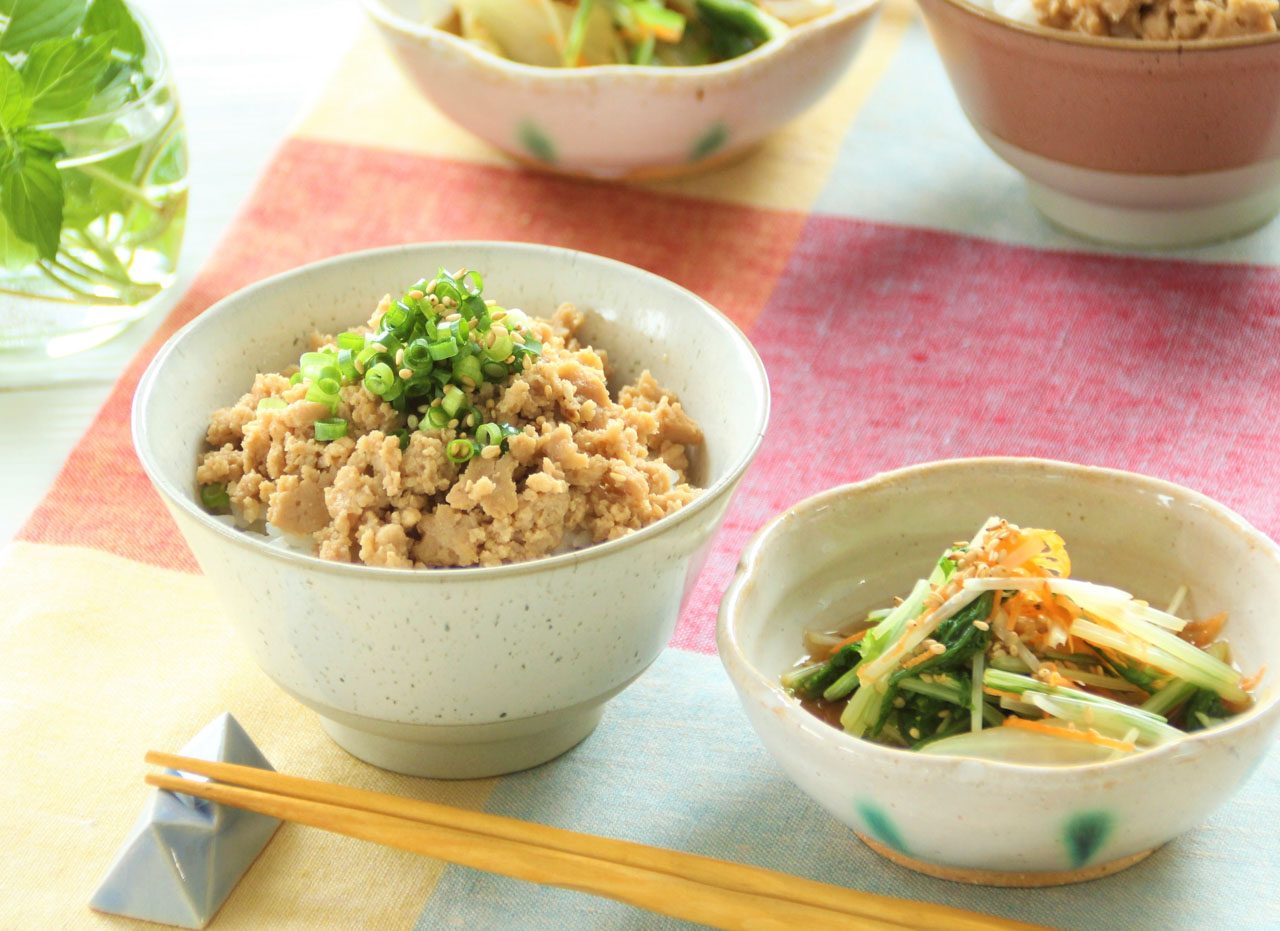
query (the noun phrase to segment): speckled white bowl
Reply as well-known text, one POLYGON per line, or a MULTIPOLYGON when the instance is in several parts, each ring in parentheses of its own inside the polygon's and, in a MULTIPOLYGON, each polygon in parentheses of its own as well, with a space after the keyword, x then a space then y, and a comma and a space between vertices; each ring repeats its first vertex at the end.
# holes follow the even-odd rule
POLYGON ((453 121, 515 158, 563 173, 603 178, 671 176, 701 169, 740 154, 810 106, 841 77, 869 30, 881 0, 834 0, 835 10, 744 56, 718 64, 683 68, 613 65, 574 69, 535 67, 507 60, 438 27, 448 23, 454 8, 447 0, 365 0, 366 8, 406 72, 429 99, 453 121))
POLYGON ((743 333, 699 297, 646 271, 594 255, 531 244, 476 243, 406 245, 332 258, 256 284, 217 303, 172 338, 147 368, 133 404, 133 435, 138 454, 247 647, 277 685, 316 711, 335 741, 363 760, 400 772, 449 778, 488 775, 528 768, 562 753, 591 733, 607 701, 643 672, 664 648, 737 483, 757 450, 768 417, 768 386, 761 362, 743 333), (411 570, 340 564, 273 548, 212 518, 198 505, 193 473, 210 412, 237 399, 259 371, 276 371, 296 360, 312 330, 335 332, 365 318, 380 297, 442 266, 481 269, 489 295, 533 313, 547 314, 566 299, 590 312, 585 339, 608 350, 616 380, 627 381, 647 367, 679 396, 707 434, 694 477, 706 490, 695 502, 668 518, 619 540, 542 560, 490 568, 411 570))
POLYGON ((1123 868, 1204 819, 1242 783, 1272 745, 1280 719, 1280 619, 1280 547, 1228 509, 1189 489, 1141 475, 1043 460, 991 458, 947 461, 905 468, 811 497, 775 519, 748 546, 720 611, 719 652, 758 736, 795 784, 880 852, 905 865, 946 878, 1001 885, 1047 885, 1093 878, 1123 868), (834 621, 862 613, 910 587, 952 539, 966 539, 992 513, 1021 524, 1056 528, 1068 542, 1075 577, 1120 585, 1159 604, 1184 582, 1191 589, 1186 609, 1197 616, 1225 609, 1231 616, 1225 631, 1247 672, 1269 667, 1253 709, 1219 727, 1123 760, 1073 767, 1028 766, 914 753, 856 739, 812 716, 782 690, 777 677, 799 657, 802 630, 818 617, 834 621))

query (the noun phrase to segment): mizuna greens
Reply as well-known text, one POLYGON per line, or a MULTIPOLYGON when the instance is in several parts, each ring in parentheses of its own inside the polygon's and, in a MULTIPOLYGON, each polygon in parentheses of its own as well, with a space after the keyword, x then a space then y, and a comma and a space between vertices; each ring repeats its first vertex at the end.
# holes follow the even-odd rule
POLYGON ((810 709, 856 736, 897 747, 1017 762, 1071 764, 1106 760, 1166 743, 1190 731, 1210 727, 1246 709, 1261 673, 1247 680, 1230 662, 1230 645, 1219 637, 1225 614, 1190 623, 1175 614, 1186 589, 1165 612, 1119 589, 1070 578, 1071 563, 1062 537, 1048 529, 1024 529, 993 516, 970 541, 955 543, 904 597, 840 631, 806 633, 807 656, 781 678, 783 686, 810 709))

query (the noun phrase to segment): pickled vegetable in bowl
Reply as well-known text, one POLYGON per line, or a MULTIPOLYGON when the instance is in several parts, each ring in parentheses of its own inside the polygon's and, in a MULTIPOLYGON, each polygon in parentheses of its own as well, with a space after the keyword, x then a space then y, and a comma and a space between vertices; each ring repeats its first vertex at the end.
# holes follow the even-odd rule
POLYGON ((503 58, 529 65, 568 68, 601 65, 691 66, 709 64, 736 58, 788 33, 789 28, 833 10, 834 4, 817 0, 582 0, 457 0, 457 32, 464 38, 503 58))
POLYGON ((1164 611, 1119 589, 1070 578, 1071 564, 1064 540, 1052 530, 1023 528, 992 516, 971 540, 954 543, 909 593, 836 631, 806 631, 806 656, 782 677, 783 686, 809 710, 854 736, 901 748, 1019 763, 1068 765, 1108 761, 1177 740, 1188 732, 1212 727, 1249 708, 1260 673, 1248 679, 1233 665, 1229 642, 1220 636, 1227 619, 1224 612, 1191 622, 1176 614, 1187 592, 1184 586, 1164 611))

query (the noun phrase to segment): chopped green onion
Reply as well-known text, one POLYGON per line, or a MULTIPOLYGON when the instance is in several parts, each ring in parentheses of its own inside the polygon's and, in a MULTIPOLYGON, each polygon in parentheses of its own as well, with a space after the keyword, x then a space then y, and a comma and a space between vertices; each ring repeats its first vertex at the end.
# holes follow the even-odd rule
POLYGON ((476 441, 483 447, 493 445, 499 445, 503 439, 503 431, 497 424, 491 422, 482 424, 476 428, 475 435, 476 441))
POLYGON ((338 359, 337 364, 340 374, 340 381, 344 384, 349 384, 353 383, 359 379, 359 374, 354 363, 355 357, 355 352, 350 349, 341 349, 338 353, 338 359))
POLYGON ((303 376, 300 371, 292 374, 289 381, 290 386, 297 385, 303 380, 303 376))
POLYGON ((494 335, 492 344, 484 349, 484 353, 491 361, 500 362, 510 356, 514 347, 514 342, 507 330, 501 329, 494 335))
POLYGON ((392 388, 396 381, 396 376, 390 366, 383 362, 379 362, 368 370, 364 377, 364 386, 372 393, 380 397, 385 396, 392 388))
POLYGON ((347 435, 348 425, 346 419, 336 418, 323 419, 315 421, 315 438, 320 441, 332 441, 347 435))
POLYGON ((446 427, 451 417, 442 407, 437 406, 429 409, 426 415, 426 419, 424 423, 434 429, 442 429, 446 427))
POLYGON ((230 505, 230 501, 225 484, 211 484, 201 486, 200 491, 201 501, 205 508, 211 511, 222 511, 228 509, 230 505))
POLYGON ((331 413, 335 412, 340 399, 338 392, 338 383, 331 379, 321 379, 320 381, 312 383, 308 388, 306 395, 306 401, 324 404, 330 408, 331 413))
POLYGON ((411 313, 408 307, 402 302, 396 302, 388 307, 382 319, 384 325, 396 330, 400 329, 403 325, 409 321, 411 317, 411 313))
POLYGON ((352 332, 345 332, 338 335, 336 339, 336 343, 339 349, 358 351, 364 348, 365 344, 365 338, 363 334, 352 332))
POLYGON ((303 354, 300 360, 300 371, 303 377, 314 382, 322 378, 329 378, 336 379, 340 378, 336 355, 322 352, 309 352, 303 354))
POLYGON ((413 370, 429 365, 433 359, 428 342, 424 339, 415 339, 405 347, 404 360, 405 365, 413 370))
POLYGON ((459 350, 458 345, 452 338, 434 342, 429 345, 429 354, 431 359, 437 361, 448 359, 457 355, 459 350))
POLYGON ((468 461, 476 454, 476 445, 471 439, 464 437, 458 437, 448 443, 445 449, 446 456, 451 462, 458 464, 468 461))
POLYGON ((385 348, 388 355, 394 359, 396 353, 403 345, 402 341, 391 331, 382 331, 378 336, 377 342, 385 348))
POLYGON ((470 296, 480 296, 483 290, 483 278, 477 271, 471 270, 465 273, 461 280, 462 287, 467 291, 470 296))
POLYGON ((281 410, 286 408, 287 404, 282 398, 276 397, 265 397, 260 399, 256 407, 257 411, 281 410))
POLYGON ((379 350, 370 345, 361 350, 356 354, 355 361, 358 368, 365 369, 369 368, 369 363, 379 354, 379 350))
POLYGON ((446 385, 444 391, 441 406, 445 412, 451 417, 455 416, 464 402, 465 396, 462 391, 453 385, 446 385))
POLYGON ((459 304, 463 301, 463 296, 452 276, 441 269, 436 281, 436 286, 434 292, 436 296, 442 302, 449 300, 459 304))
POLYGON ((466 355, 455 359, 452 366, 454 378, 457 382, 468 378, 474 385, 480 383, 483 379, 479 360, 474 355, 466 355))
POLYGON ((482 365, 481 369, 484 376, 491 381, 498 381, 506 377, 508 373, 507 367, 501 363, 495 362, 487 362, 482 365))

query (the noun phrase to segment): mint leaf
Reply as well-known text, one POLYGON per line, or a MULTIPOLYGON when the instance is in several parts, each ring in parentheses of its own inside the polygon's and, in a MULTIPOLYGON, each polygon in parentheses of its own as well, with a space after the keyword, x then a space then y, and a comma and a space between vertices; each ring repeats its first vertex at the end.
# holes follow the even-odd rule
POLYGON ((123 0, 92 0, 81 28, 82 34, 86 36, 113 33, 112 47, 133 58, 141 58, 145 51, 145 40, 141 29, 123 0))
POLYGON ((13 273, 17 273, 22 271, 37 260, 38 256, 35 247, 20 238, 10 228, 3 215, 0 213, 0 269, 13 273))
POLYGON ((0 51, 10 52, 27 50, 39 40, 72 35, 83 20, 85 13, 85 0, 0 0, 0 15, 9 19, 0 37, 0 51))
POLYGON ((52 155, 36 146, 45 143, 36 133, 35 145, 17 140, 18 146, 0 170, 0 209, 12 230, 25 241, 34 245, 41 258, 52 260, 57 253, 62 222, 64 196, 61 177, 52 155))
POLYGON ((0 134, 9 133, 26 123, 31 107, 31 100, 26 92, 21 75, 4 57, 0 55, 0 134))
POLYGON ((66 150, 62 142, 52 134, 31 128, 23 128, 16 131, 15 136, 19 150, 26 149, 54 159, 64 154, 66 150))
POLYGON ((31 101, 30 120, 34 122, 73 119, 81 115, 89 105, 107 63, 112 40, 110 34, 87 38, 59 38, 40 41, 32 46, 21 69, 22 79, 31 101))

